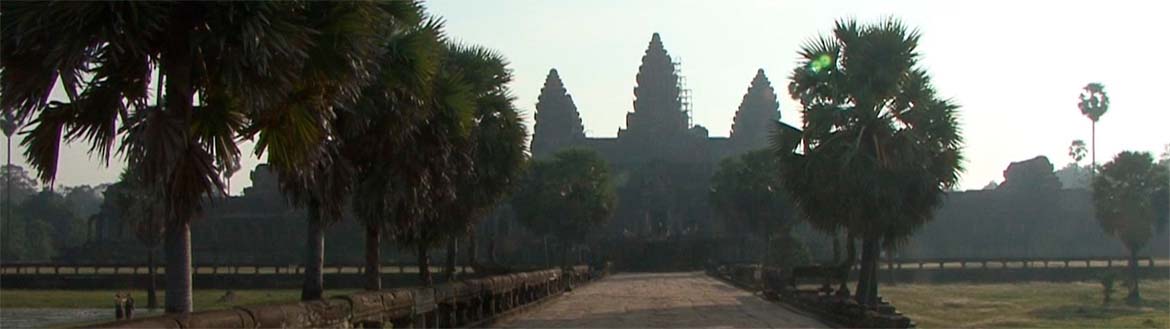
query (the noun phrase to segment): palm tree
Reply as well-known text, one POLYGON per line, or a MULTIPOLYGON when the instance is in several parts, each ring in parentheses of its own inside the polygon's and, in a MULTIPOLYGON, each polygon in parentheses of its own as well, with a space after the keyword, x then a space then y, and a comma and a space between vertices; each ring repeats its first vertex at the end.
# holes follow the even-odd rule
POLYGON ((1148 152, 1120 152, 1111 162, 1102 166, 1101 173, 1093 182, 1093 196, 1097 220, 1105 232, 1121 240, 1129 252, 1129 294, 1126 301, 1133 306, 1141 302, 1138 286, 1137 255, 1146 245, 1155 231, 1164 230, 1169 220, 1167 213, 1167 193, 1170 189, 1167 176, 1170 169, 1155 163, 1154 159, 1148 152))
POLYGON ((353 166, 342 151, 353 135, 340 132, 354 116, 341 113, 354 103, 377 76, 367 73, 378 69, 408 71, 408 67, 395 67, 393 61, 380 61, 384 55, 392 53, 394 36, 409 32, 419 24, 423 15, 421 5, 411 0, 379 3, 315 2, 308 4, 312 24, 320 31, 319 40, 326 41, 317 43, 304 67, 304 77, 312 77, 299 84, 295 93, 300 99, 290 99, 285 117, 265 121, 257 125, 260 137, 257 144, 257 154, 271 148, 269 160, 280 179, 282 189, 294 203, 307 208, 307 230, 305 274, 302 290, 302 300, 321 299, 323 294, 324 238, 327 226, 340 220, 353 183, 353 166), (285 147, 285 144, 316 145, 306 153, 292 153, 306 148, 285 147), (329 19, 333 16, 352 17, 348 20, 329 19))
MULTIPOLYGON (((89 142, 91 152, 108 161, 116 138, 122 137, 120 152, 132 166, 141 169, 144 180, 159 191, 167 219, 165 240, 167 275, 166 312, 191 312, 190 222, 199 215, 207 195, 224 193, 224 171, 237 165, 241 155, 236 141, 266 130, 271 120, 299 118, 297 108, 288 106, 290 100, 303 101, 303 95, 290 94, 315 78, 303 76, 305 64, 318 49, 319 27, 332 20, 347 21, 353 18, 334 15, 318 16, 308 2, 113 2, 57 3, 5 2, 0 7, 3 13, 0 90, 5 96, 0 105, 6 111, 14 111, 19 122, 32 117, 34 126, 22 143, 31 165, 38 170, 41 181, 50 182, 55 178, 60 140, 89 142), (147 106, 148 90, 155 73, 163 85, 162 106, 147 106), (58 80, 68 96, 67 101, 50 101, 49 94, 58 80)), ((284 143, 265 142, 270 150, 281 149, 279 154, 270 154, 280 162, 284 154, 309 154, 315 145, 293 142, 284 143)), ((289 156, 292 163, 304 157, 289 156)), ((304 128, 312 125, 287 125, 304 128)))
POLYGON ((863 305, 874 305, 877 300, 877 264, 880 248, 905 238, 931 218, 934 207, 940 203, 944 191, 956 183, 961 167, 961 140, 955 116, 956 105, 936 96, 927 72, 917 66, 919 34, 893 18, 864 26, 852 20, 838 20, 832 35, 813 40, 802 47, 800 65, 793 73, 789 90, 793 98, 801 101, 805 130, 797 132, 796 128, 780 129, 776 144, 781 151, 783 180, 797 204, 810 219, 839 223, 862 240, 861 272, 855 298, 863 305), (803 141, 804 154, 795 154, 803 141))
POLYGON ((442 24, 437 20, 429 19, 403 33, 392 34, 387 43, 387 51, 379 60, 382 70, 375 82, 364 89, 357 102, 340 113, 338 129, 342 146, 340 151, 351 165, 356 177, 362 178, 353 183, 351 201, 356 217, 363 223, 365 234, 365 290, 381 290, 381 257, 380 253, 382 233, 396 221, 402 220, 404 227, 414 223, 426 213, 425 205, 417 203, 404 203, 406 199, 417 201, 427 197, 420 194, 427 192, 427 163, 418 161, 425 152, 436 152, 420 144, 420 133, 436 115, 435 100, 460 100, 437 84, 443 39, 442 24))
MULTIPOLYGON (((409 136, 413 143, 404 146, 404 154, 385 160, 394 178, 385 188, 407 191, 408 196, 392 198, 393 210, 389 214, 393 220, 389 222, 388 229, 401 247, 414 248, 418 257, 420 283, 426 287, 434 283, 430 271, 429 250, 439 245, 445 239, 466 231, 467 223, 466 217, 456 217, 444 211, 462 200, 457 199, 459 176, 474 170, 472 130, 476 123, 476 111, 479 106, 497 106, 488 103, 487 94, 500 85, 484 80, 494 78, 495 72, 507 72, 499 58, 473 58, 481 55, 473 52, 486 51, 447 44, 443 50, 438 73, 433 80, 432 95, 422 104, 432 116, 409 136), (493 59, 501 63, 498 68, 491 67, 493 59)), ((507 76, 498 78, 506 81, 507 76)))
MULTIPOLYGON (((7 157, 5 169, 7 171, 12 165, 12 136, 17 130, 19 125, 16 121, 11 111, 6 110, 0 118, 0 127, 6 137, 7 149, 7 157)), ((8 223, 12 221, 12 202, 11 197, 12 191, 11 176, 5 172, 5 196, 4 233, 3 237, 5 241, 10 241, 10 237, 11 225, 8 223)), ((2 247, 11 247, 7 245, 2 247)))
POLYGON ((1092 123, 1092 129, 1091 142, 1092 146, 1091 159, 1091 174, 1096 172, 1096 166, 1095 125, 1099 120, 1108 110, 1110 101, 1108 95, 1105 93, 1103 84, 1094 82, 1088 84, 1083 88, 1083 92, 1080 94, 1078 106, 1082 114, 1089 118, 1092 123))
POLYGON ((1086 154, 1086 149, 1085 144, 1083 140, 1078 139, 1074 140, 1070 143, 1068 154, 1073 160, 1073 163, 1078 166, 1080 161, 1082 161, 1086 154))
POLYGON ((456 70, 474 98, 474 114, 469 138, 463 140, 458 147, 471 158, 471 169, 454 172, 455 201, 435 210, 441 213, 438 218, 446 219, 444 237, 448 241, 447 256, 447 280, 454 279, 457 240, 466 234, 469 238, 469 255, 473 266, 475 244, 473 230, 477 221, 487 215, 504 196, 518 176, 527 157, 526 149, 527 131, 513 104, 514 99, 506 86, 513 79, 506 60, 499 54, 483 47, 455 45, 448 48, 447 55, 450 69, 456 70))

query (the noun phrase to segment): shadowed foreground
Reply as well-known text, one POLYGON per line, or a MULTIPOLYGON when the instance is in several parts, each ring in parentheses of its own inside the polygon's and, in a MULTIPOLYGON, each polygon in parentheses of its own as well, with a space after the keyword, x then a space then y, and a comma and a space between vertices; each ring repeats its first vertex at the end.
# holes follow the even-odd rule
POLYGON ((590 328, 638 327, 668 328, 689 327, 760 328, 826 328, 826 324, 761 299, 748 292, 712 278, 701 272, 677 273, 619 274, 569 292, 543 305, 499 322, 494 326, 506 328, 590 328))

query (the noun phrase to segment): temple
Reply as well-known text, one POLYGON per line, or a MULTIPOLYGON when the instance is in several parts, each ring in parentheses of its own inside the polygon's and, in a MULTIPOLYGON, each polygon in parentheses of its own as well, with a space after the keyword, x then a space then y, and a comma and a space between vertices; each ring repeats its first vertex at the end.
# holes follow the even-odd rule
POLYGON ((710 232, 715 223, 711 209, 707 202, 709 179, 723 158, 768 146, 768 137, 780 119, 777 97, 762 69, 757 71, 749 86, 735 117, 730 137, 710 137, 705 127, 691 124, 688 91, 683 85, 678 66, 666 50, 659 34, 654 33, 644 54, 633 91, 633 111, 626 114, 626 127, 618 130, 616 138, 586 137, 579 113, 556 69, 550 70, 536 105, 532 151, 535 158, 542 159, 559 150, 576 147, 596 150, 610 162, 618 183, 619 207, 610 225, 611 232, 640 237, 661 238, 710 232))

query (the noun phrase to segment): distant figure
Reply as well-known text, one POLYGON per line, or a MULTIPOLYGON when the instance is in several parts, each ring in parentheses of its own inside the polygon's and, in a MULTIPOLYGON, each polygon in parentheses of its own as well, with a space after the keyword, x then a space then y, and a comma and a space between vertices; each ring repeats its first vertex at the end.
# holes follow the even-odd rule
POLYGON ((237 295, 232 290, 228 290, 226 293, 217 300, 217 303, 234 303, 237 299, 237 295))
POLYGON ((114 297, 114 303, 115 301, 114 309, 115 307, 116 320, 121 320, 125 318, 125 314, 123 306, 123 298, 121 293, 116 293, 114 297))
POLYGON ((123 305, 124 310, 126 319, 133 319, 133 315, 135 306, 134 305, 134 299, 130 293, 126 293, 123 305))

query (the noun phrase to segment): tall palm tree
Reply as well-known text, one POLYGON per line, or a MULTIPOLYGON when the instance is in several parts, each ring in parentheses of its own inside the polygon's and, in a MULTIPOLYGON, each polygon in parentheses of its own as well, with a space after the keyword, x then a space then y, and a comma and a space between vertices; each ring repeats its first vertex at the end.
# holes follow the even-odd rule
MULTIPOLYGON (((454 172, 455 200, 437 209, 442 222, 441 238, 448 241, 447 280, 453 279, 458 239, 466 235, 472 238, 475 222, 487 214, 504 196, 518 175, 527 156, 526 151, 527 132, 513 104, 514 98, 510 95, 507 85, 513 79, 505 59, 500 55, 488 49, 476 46, 451 45, 447 51, 446 67, 457 72, 461 79, 468 87, 474 103, 474 110, 469 138, 460 140, 456 147, 470 159, 471 168, 454 172)), ((474 250, 474 238, 469 240, 469 249, 474 250)))
POLYGON ((457 200, 457 179, 459 175, 473 170, 470 141, 478 101, 476 85, 466 78, 484 68, 467 66, 465 62, 461 62, 461 48, 448 45, 443 48, 439 70, 433 80, 432 94, 423 105, 432 116, 410 135, 411 142, 402 149, 405 153, 384 161, 392 179, 384 188, 406 191, 410 194, 390 199, 393 205, 388 227, 398 245, 417 249, 420 284, 430 286, 433 282, 430 272, 429 250, 442 242, 444 237, 465 227, 461 219, 452 218, 440 210, 463 200, 457 200))
MULTIPOLYGON (((5 110, 2 117, 0 117, 0 127, 6 137, 7 149, 6 158, 6 165, 4 170, 5 184, 5 202, 4 225, 3 227, 4 233, 3 237, 5 241, 10 241, 10 237, 11 225, 8 223, 12 221, 12 203, 11 196, 12 192, 11 175, 7 172, 12 165, 12 136, 17 130, 19 125, 16 121, 11 111, 5 110)), ((10 247, 7 244, 2 247, 10 247)))
MULTIPOLYGON (((291 95, 306 79, 303 68, 317 47, 320 24, 307 2, 176 2, 37 2, 4 2, 0 7, 3 28, 0 55, 0 90, 5 96, 0 105, 6 111, 15 111, 18 120, 33 118, 34 127, 22 142, 31 165, 36 168, 42 181, 51 182, 55 178, 60 140, 89 142, 91 152, 108 161, 116 138, 123 138, 119 152, 133 166, 141 169, 144 180, 160 191, 166 227, 166 312, 191 312, 191 273, 190 222, 198 216, 208 195, 224 193, 225 169, 236 166, 241 155, 236 141, 262 131, 248 126, 294 115, 297 109, 286 105, 303 95, 291 95), (162 106, 147 106, 149 84, 155 76, 164 81, 162 106), (67 101, 50 101, 49 94, 59 80, 68 97, 67 101)), ((278 143, 281 154, 308 154, 315 144, 278 143)), ((321 19, 345 21, 353 18, 327 14, 321 19)))
POLYGON ((780 130, 776 144, 782 151, 782 175, 799 207, 814 220, 833 218, 862 240, 861 269, 856 298, 860 304, 873 305, 877 302, 877 261, 881 246, 905 238, 931 218, 934 207, 940 203, 944 190, 956 184, 961 168, 961 139, 955 114, 957 106, 936 96, 926 71, 917 66, 919 34, 893 18, 864 26, 852 20, 838 20, 832 35, 813 40, 802 47, 800 65, 793 73, 789 90, 793 98, 801 101, 806 129, 797 134, 795 128, 780 130), (804 154, 795 154, 802 141, 806 144, 804 154))
POLYGON ((271 149, 269 160, 280 179, 282 189, 294 203, 307 208, 307 233, 304 283, 302 289, 302 300, 321 299, 323 292, 324 239, 326 226, 340 220, 353 181, 353 166, 342 151, 353 135, 340 132, 354 116, 344 114, 346 106, 351 106, 378 75, 369 73, 384 70, 410 71, 409 67, 394 67, 396 63, 381 60, 391 50, 393 37, 408 32, 420 23, 423 14, 421 5, 414 1, 376 2, 315 2, 308 4, 309 16, 314 27, 321 32, 304 68, 305 80, 298 84, 295 94, 302 97, 288 100, 285 117, 270 117, 256 125, 260 137, 257 144, 257 154, 271 149), (314 148, 286 147, 286 144, 314 145, 314 148), (351 18, 347 20, 331 19, 338 16, 351 18), (309 151, 300 154, 292 151, 309 151))
MULTIPOLYGON (((426 164, 414 162, 427 148, 418 145, 420 132, 435 115, 436 107, 431 104, 451 95, 437 85, 443 38, 441 21, 426 18, 425 21, 403 33, 392 34, 386 42, 388 51, 379 59, 381 71, 371 85, 366 87, 357 101, 340 112, 336 131, 339 135, 341 156, 352 165, 354 176, 362 179, 353 182, 350 201, 356 216, 362 223, 365 233, 365 290, 381 290, 381 257, 380 253, 382 233, 396 221, 403 220, 410 224, 422 217, 426 210, 420 204, 403 204, 402 200, 424 198, 426 184, 426 164), (404 212, 412 216, 396 217, 404 212)), ((452 100, 462 99, 453 95, 452 100)))
POLYGON ((1096 166, 1095 126, 1098 121, 1108 110, 1110 102, 1109 98, 1105 91, 1103 84, 1094 82, 1086 85, 1079 97, 1078 107, 1083 115, 1091 119, 1092 125, 1091 142, 1092 146, 1091 157, 1091 174, 1095 174, 1097 169, 1096 166))

